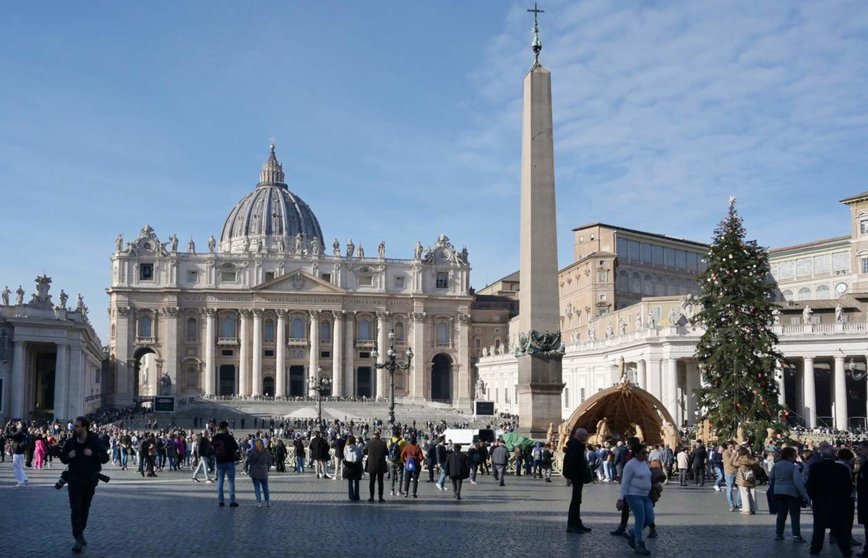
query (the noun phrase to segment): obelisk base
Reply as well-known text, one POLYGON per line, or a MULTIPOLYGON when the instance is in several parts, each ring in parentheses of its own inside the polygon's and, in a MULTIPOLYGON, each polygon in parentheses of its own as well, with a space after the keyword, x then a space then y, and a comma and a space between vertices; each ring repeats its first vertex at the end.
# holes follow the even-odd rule
POLYGON ((564 385, 562 381, 562 354, 550 354, 548 355, 526 355, 518 357, 518 383, 519 431, 533 438, 544 438, 548 431, 551 423, 554 427, 554 432, 562 421, 562 411, 561 396, 564 385))

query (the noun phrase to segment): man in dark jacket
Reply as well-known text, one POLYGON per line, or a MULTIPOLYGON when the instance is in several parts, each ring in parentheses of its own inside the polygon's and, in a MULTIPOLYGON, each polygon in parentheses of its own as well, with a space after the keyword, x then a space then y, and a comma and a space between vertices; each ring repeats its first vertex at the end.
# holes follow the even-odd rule
POLYGON ((218 434, 214 435, 211 442, 211 447, 216 461, 217 479, 218 505, 224 507, 224 481, 228 478, 229 485, 230 507, 238 507, 235 492, 235 464, 239 457, 239 447, 236 440, 228 431, 228 421, 220 421, 218 434))
POLYGON ((98 482, 102 464, 106 463, 109 459, 107 450, 95 433, 89 432, 90 421, 84 417, 79 417, 74 420, 73 436, 66 441, 61 452, 60 458, 63 463, 68 465, 67 478, 73 536, 75 541, 72 551, 79 554, 87 544, 84 536, 91 503, 98 482))
POLYGON ((326 462, 329 447, 327 442, 322 437, 320 431, 315 431, 314 436, 309 445, 310 459, 314 461, 315 470, 317 478, 330 478, 327 474, 327 469, 326 462))
POLYGON ((504 479, 509 457, 509 453, 502 439, 498 439, 493 450, 491 452, 491 460, 495 479, 499 481, 499 486, 505 486, 504 479))
MULTIPOLYGON (((868 536, 868 441, 862 440, 857 447, 860 465, 859 472, 856 479, 857 501, 857 519, 859 524, 863 525, 868 536)), ((868 537, 866 537, 865 545, 862 552, 856 556, 868 557, 868 537)))
POLYGON ((382 438, 378 429, 367 443, 365 450, 367 454, 367 460, 366 471, 370 476, 369 491, 370 495, 368 501, 373 503, 374 499, 375 482, 378 484, 378 490, 379 502, 385 502, 383 497, 384 483, 383 479, 387 469, 386 457, 387 455, 387 447, 382 438))
POLYGON ((586 457, 586 446, 588 435, 587 429, 579 428, 573 434, 572 438, 567 442, 564 456, 563 475, 570 480, 572 485, 572 496, 568 513, 568 533, 575 533, 580 534, 590 532, 590 528, 584 526, 581 519, 580 511, 582 500, 582 493, 585 480, 591 478, 591 474, 586 457))
POLYGON ((704 487, 705 481, 705 471, 707 456, 707 451, 702 442, 700 441, 695 447, 693 451, 692 467, 694 478, 694 484, 700 486, 704 487))
POLYGON ((848 468, 835 462, 836 454, 834 448, 827 445, 820 450, 821 460, 810 466, 810 472, 806 486, 807 492, 812 501, 813 513, 813 531, 810 549, 812 555, 819 554, 823 547, 825 532, 827 527, 834 536, 843 556, 852 556, 850 534, 847 529, 848 522, 844 512, 849 510, 852 514, 852 508, 847 506, 853 487, 848 468))

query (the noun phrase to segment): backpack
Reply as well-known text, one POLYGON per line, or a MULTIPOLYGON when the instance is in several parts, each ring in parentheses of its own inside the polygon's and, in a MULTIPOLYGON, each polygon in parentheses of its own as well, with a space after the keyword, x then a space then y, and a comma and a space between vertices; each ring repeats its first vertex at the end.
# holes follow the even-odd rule
POLYGON ((226 450, 224 441, 221 439, 212 440, 211 446, 213 450, 214 456, 219 460, 223 460, 226 456, 226 450))
POLYGON ((415 456, 408 459, 405 465, 405 470, 412 473, 418 471, 418 466, 417 461, 415 456))
POLYGON ((400 448, 398 442, 394 442, 389 446, 388 455, 390 461, 395 462, 400 461, 400 448))
POLYGON ((752 468, 749 468, 742 471, 742 477, 744 481, 750 483, 755 482, 755 474, 752 468))

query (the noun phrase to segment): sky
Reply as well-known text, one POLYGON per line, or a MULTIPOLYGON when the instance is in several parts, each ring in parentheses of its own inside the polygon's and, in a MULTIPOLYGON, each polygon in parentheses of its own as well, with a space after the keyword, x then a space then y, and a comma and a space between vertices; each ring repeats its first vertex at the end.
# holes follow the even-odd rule
MULTIPOLYGON (((292 191, 309 204, 320 221, 326 242, 351 239, 372 253, 384 239, 388 257, 411 257, 416 240, 430 246, 441 233, 470 251, 471 284, 478 289, 518 269, 522 79, 532 64, 530 3, 501 0, 402 2, 189 1, 181 2, 37 2, 0 4, 0 287, 23 285, 29 301, 37 274, 53 277, 53 293, 84 294, 96 332, 107 342, 110 258, 118 232, 130 241, 148 223, 163 241, 177 233, 183 247, 191 236, 202 251, 210 234, 218 236, 232 206, 254 188, 272 140, 292 191)), ((868 5, 859 1, 777 2, 545 0, 540 17, 543 65, 552 72, 559 265, 571 262, 573 227, 597 221, 708 243, 733 194, 750 237, 771 248, 849 234, 849 213, 839 199, 868 190, 868 5)))

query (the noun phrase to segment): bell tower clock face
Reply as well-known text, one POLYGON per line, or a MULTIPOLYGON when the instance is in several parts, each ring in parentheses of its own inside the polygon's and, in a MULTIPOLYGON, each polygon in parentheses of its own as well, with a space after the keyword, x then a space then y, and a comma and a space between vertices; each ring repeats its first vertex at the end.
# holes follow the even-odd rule
POLYGON ((846 284, 846 283, 841 282, 843 283, 838 283, 835 288, 835 292, 839 297, 846 293, 848 288, 846 284))

